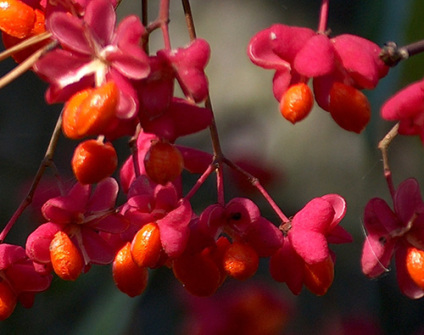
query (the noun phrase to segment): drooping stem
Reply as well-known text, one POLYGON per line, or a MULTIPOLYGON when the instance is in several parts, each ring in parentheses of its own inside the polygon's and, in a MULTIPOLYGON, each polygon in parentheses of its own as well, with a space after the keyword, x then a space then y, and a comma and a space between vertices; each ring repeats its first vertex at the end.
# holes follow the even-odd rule
POLYGON ((397 123, 384 137, 379 143, 378 145, 378 149, 380 150, 382 154, 383 164, 383 172, 392 198, 394 197, 395 189, 394 185, 393 184, 392 176, 389 164, 388 153, 388 148, 394 138, 398 135, 399 123, 397 123))
MULTIPOLYGON (((216 124, 211 101, 210 96, 208 95, 205 102, 205 107, 212 111, 212 121, 209 127, 210 134, 214 155, 214 159, 217 163, 217 185, 218 203, 223 204, 225 203, 224 197, 223 180, 223 172, 221 163, 224 158, 219 138, 218 130, 216 124)), ((196 32, 193 17, 189 0, 182 0, 183 7, 190 39, 192 42, 196 37, 196 32)))
POLYGON ((164 43, 165 49, 171 50, 171 45, 169 33, 169 26, 168 28, 169 20, 169 12, 170 0, 161 0, 160 2, 159 15, 160 27, 161 27, 164 43))
POLYGON ((41 48, 35 52, 24 61, 17 66, 7 74, 0 78, 0 88, 1 88, 13 81, 31 68, 38 59, 47 51, 54 46, 58 42, 54 41, 41 48))
POLYGON ((208 167, 205 171, 196 182, 195 184, 190 191, 186 194, 185 199, 190 200, 194 195, 207 179, 214 171, 216 168, 215 164, 213 163, 208 166, 208 167))
POLYGON ((229 160, 225 158, 224 157, 224 161, 228 166, 246 177, 254 187, 258 189, 258 190, 269 204, 274 211, 278 216, 281 220, 283 224, 290 221, 287 217, 281 210, 269 194, 261 184, 258 178, 255 177, 229 160))
POLYGON ((405 46, 400 47, 399 48, 395 42, 386 42, 382 49, 381 48, 380 57, 384 63, 388 66, 393 67, 397 65, 401 60, 405 60, 414 55, 424 52, 424 40, 420 40, 420 41, 409 44, 405 46))
POLYGON ((14 54, 23 50, 33 45, 37 44, 50 38, 51 38, 52 34, 49 32, 45 32, 40 34, 39 34, 24 40, 21 42, 11 47, 0 53, 0 61, 1 61, 9 57, 14 54))
POLYGON ((7 235, 20 216, 26 208, 26 207, 30 205, 37 187, 47 167, 51 166, 53 163, 52 159, 54 154, 61 131, 62 117, 61 114, 57 121, 44 157, 33 180, 32 184, 26 196, 10 219, 0 234, 0 243, 3 243, 7 235))
POLYGON ((318 33, 325 33, 327 29, 328 20, 329 0, 322 0, 320 12, 318 28, 318 33))
POLYGON ((134 136, 130 139, 129 143, 131 150, 132 161, 134 169, 135 176, 136 178, 140 176, 141 172, 140 167, 138 156, 138 152, 137 141, 139 135, 141 131, 141 127, 138 123, 134 136))

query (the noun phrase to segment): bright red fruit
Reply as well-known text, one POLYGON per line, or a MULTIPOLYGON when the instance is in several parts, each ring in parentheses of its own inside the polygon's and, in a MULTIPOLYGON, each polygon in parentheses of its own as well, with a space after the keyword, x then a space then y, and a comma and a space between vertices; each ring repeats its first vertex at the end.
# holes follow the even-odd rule
POLYGON ((280 102, 280 111, 284 118, 294 124, 299 121, 305 118, 310 112, 313 106, 314 100, 312 92, 308 85, 304 83, 298 83, 300 84, 293 85, 285 92, 280 102))
POLYGON ((133 260, 131 253, 131 243, 127 242, 117 253, 113 262, 113 269, 112 267, 113 277, 114 281, 119 290, 127 294, 128 296, 133 297, 139 295, 146 289, 148 281, 148 269, 145 267, 139 267, 133 260))
POLYGON ((50 253, 51 262, 53 267, 54 272, 61 278, 65 280, 69 280, 73 281, 77 279, 82 272, 84 265, 84 261, 80 251, 77 247, 71 240, 67 234, 61 231, 58 231, 51 242, 49 247, 50 253))
POLYGON ((146 173, 150 179, 159 184, 165 185, 166 183, 174 181, 179 176, 180 176, 184 166, 183 158, 181 152, 171 143, 164 141, 156 141, 152 142, 151 146, 144 159, 144 162, 146 173))
POLYGON ((330 93, 329 109, 328 110, 333 118, 339 126, 346 130, 360 133, 369 122, 371 115, 371 109, 370 104, 366 96, 359 90, 351 86, 339 82, 335 82, 332 87, 330 93))
POLYGON ((111 176, 116 169, 117 168, 118 160, 116 152, 113 146, 110 142, 105 143, 92 139, 91 140, 87 140, 81 143, 76 147, 72 160, 72 169, 78 181, 82 184, 93 184, 98 182, 107 177, 111 176))

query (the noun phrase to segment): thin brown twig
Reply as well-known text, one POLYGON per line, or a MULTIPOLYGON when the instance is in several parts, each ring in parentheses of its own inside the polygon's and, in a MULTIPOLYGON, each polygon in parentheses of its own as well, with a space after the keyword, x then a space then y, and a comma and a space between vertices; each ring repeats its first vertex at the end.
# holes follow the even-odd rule
POLYGON ((51 166, 53 163, 52 159, 54 154, 61 131, 62 118, 61 114, 57 121, 43 159, 40 165, 34 178, 31 186, 26 196, 10 219, 0 234, 0 243, 3 243, 7 235, 20 216, 27 207, 31 204, 34 194, 43 175, 47 167, 51 166))
POLYGON ((57 41, 54 41, 41 48, 35 52, 24 61, 17 66, 12 70, 2 77, 0 79, 0 89, 7 85, 14 80, 30 69, 41 56, 46 52, 56 45, 57 41))
POLYGON ((395 190, 392 179, 392 176, 389 164, 388 153, 388 148, 394 138, 398 135, 399 123, 397 123, 384 137, 379 143, 378 145, 378 149, 380 150, 382 154, 383 166, 383 170, 384 176, 387 182, 391 196, 393 197, 395 192, 395 190))
POLYGON ((24 40, 21 42, 11 47, 0 53, 0 61, 1 61, 11 56, 16 53, 21 51, 33 45, 37 44, 50 38, 51 38, 52 34, 49 32, 45 32, 40 34, 39 34, 24 40))

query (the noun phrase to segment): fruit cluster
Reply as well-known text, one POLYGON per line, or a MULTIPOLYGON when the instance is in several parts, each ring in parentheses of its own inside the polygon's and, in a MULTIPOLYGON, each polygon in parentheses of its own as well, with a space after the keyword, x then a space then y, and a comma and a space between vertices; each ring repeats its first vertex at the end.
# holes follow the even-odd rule
MULTIPOLYGON (((286 285, 297 296, 304 286, 317 295, 325 295, 334 278, 335 253, 327 246, 332 243, 349 243, 353 238, 339 225, 346 212, 346 201, 338 194, 329 194, 315 198, 291 218, 286 217, 256 179, 224 156, 220 146, 210 100, 205 69, 211 52, 208 43, 194 35, 194 26, 190 23, 191 40, 187 46, 172 49, 168 30, 169 1, 161 0, 158 18, 148 25, 133 14, 125 18, 116 26, 116 2, 112 0, 69 0, 26 3, 20 0, 4 0, 5 6, 0 8, 0 27, 5 45, 23 69, 30 66, 37 75, 49 84, 45 97, 47 103, 65 103, 59 118, 60 129, 66 137, 79 142, 70 161, 77 183, 67 192, 46 201, 41 209, 45 221, 28 236, 25 248, 0 243, 0 320, 11 315, 18 300, 30 307, 35 294, 49 287, 53 272, 64 280, 75 280, 94 264, 112 264, 113 278, 119 290, 132 297, 139 295, 146 289, 150 271, 162 267, 169 267, 177 280, 193 295, 208 296, 213 295, 228 277, 242 281, 255 275, 261 258, 269 258, 271 278, 286 285), (225 201, 223 185, 223 165, 229 166, 259 190, 279 217, 279 222, 273 223, 261 215, 259 208, 251 199, 240 197, 225 201), (215 171, 217 176, 217 201, 197 213, 192 209, 191 200, 203 183, 215 171), (210 128, 213 154, 176 144, 179 138, 210 128), (113 177, 119 165, 113 141, 129 135, 132 151, 119 170, 119 184, 113 177), (156 28, 163 32, 164 48, 153 54, 148 53, 149 36, 156 28), (184 173, 201 174, 191 191, 184 194, 182 186, 184 173), (119 190, 126 196, 123 204, 115 204, 119 190), (173 92, 177 84, 182 93, 179 97, 173 92)), ((322 15, 318 32, 309 29, 276 24, 256 34, 249 43, 248 54, 254 64, 275 71, 273 90, 283 116, 293 123, 303 120, 312 109, 315 99, 320 107, 328 112, 340 127, 359 134, 370 120, 370 105, 362 90, 374 88, 388 72, 388 66, 379 58, 380 48, 371 42, 355 35, 342 35, 331 39, 326 28, 326 15, 322 15), (312 77, 314 94, 307 84, 312 77)), ((420 223, 422 203, 416 182, 408 180, 395 193, 395 214, 380 199, 372 200, 366 208, 365 225, 369 232, 362 259, 364 272, 371 277, 378 276, 387 266, 394 251, 408 260, 400 285, 407 295, 416 298, 424 294, 422 275, 417 274, 417 264, 423 264, 420 223)), ((396 96, 383 110, 383 117, 400 120, 403 133, 418 133, 418 115, 405 117, 396 112, 406 103, 396 96), (415 123, 409 129, 411 117, 415 123)), ((11 220, 1 235, 1 243, 15 221, 11 220)), ((409 89, 422 96, 421 85, 409 89)), ((323 0, 322 13, 328 12, 328 1, 323 0)))

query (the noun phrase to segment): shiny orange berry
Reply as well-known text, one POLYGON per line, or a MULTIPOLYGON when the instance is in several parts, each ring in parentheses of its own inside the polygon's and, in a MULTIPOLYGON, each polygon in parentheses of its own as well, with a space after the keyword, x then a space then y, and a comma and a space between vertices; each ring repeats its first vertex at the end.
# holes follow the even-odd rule
POLYGON ((117 168, 118 160, 116 152, 113 146, 110 142, 104 143, 100 141, 92 139, 80 143, 75 149, 71 164, 75 176, 80 183, 85 184, 93 184, 98 182, 107 177, 111 176, 116 169, 117 168))
POLYGON ((83 257, 81 253, 77 247, 71 240, 67 234, 59 230, 55 235, 53 239, 50 244, 50 257, 54 272, 61 278, 65 280, 69 280, 73 281, 77 279, 82 272, 84 266, 84 262, 83 257))
POLYGON ((153 141, 151 146, 144 159, 145 170, 148 177, 156 183, 164 185, 175 180, 179 176, 180 176, 184 166, 183 158, 181 152, 171 143, 164 141, 153 141))
MULTIPOLYGON (((28 35, 22 38, 15 37, 3 32, 2 37, 3 43, 6 49, 8 49, 22 42, 28 38, 38 35, 45 32, 45 16, 43 12, 38 9, 34 9, 35 17, 35 22, 31 30, 28 35)), ((48 39, 32 45, 27 47, 21 51, 17 52, 12 55, 13 59, 18 63, 22 62, 36 51, 45 45, 46 45, 52 40, 48 39)))
POLYGON ((366 96, 359 90, 351 86, 339 82, 335 82, 330 91, 329 112, 339 126, 346 130, 360 133, 369 122, 371 115, 371 109, 370 104, 366 96))
POLYGON ((131 251, 133 258, 134 262, 141 267, 146 267, 155 268, 157 265, 162 253, 164 252, 162 246, 160 238, 160 234, 158 226, 155 222, 150 222, 152 223, 145 224, 136 234, 133 239, 131 246, 131 251))
POLYGON ((2 321, 8 318, 13 312, 15 308, 17 301, 17 297, 8 284, 1 280, 0 285, 0 321, 2 321))
POLYGON ((2 0, 0 4, 0 30, 14 37, 20 38, 24 38, 29 35, 34 25, 36 19, 34 9, 20 0, 2 0))
POLYGON ((131 297, 137 296, 144 292, 147 286, 148 280, 148 269, 145 267, 139 267, 133 260, 131 253, 131 243, 127 242, 118 252, 115 257, 112 268, 113 276, 114 281, 119 290, 131 297))
POLYGON ((235 242, 227 248, 223 257, 223 265, 226 272, 229 276, 239 280, 244 280, 249 278, 253 276, 256 272, 258 268, 259 264, 259 258, 257 252, 251 247, 247 244, 243 243, 235 242))
POLYGON ((313 293, 319 296, 323 295, 327 292, 333 281, 334 277, 334 264, 330 255, 328 258, 321 262, 313 264, 309 264, 305 263, 304 274, 304 283, 307 288, 313 293))
POLYGON ((187 291, 196 296, 210 296, 216 292, 221 283, 221 273, 217 265, 211 257, 209 252, 190 254, 184 254, 173 260, 172 267, 174 275, 182 284, 187 291))
POLYGON ((284 94, 280 102, 280 111, 284 118, 294 124, 299 121, 303 120, 310 112, 313 106, 314 100, 312 92, 308 85, 304 83, 300 83, 291 86, 284 94))
POLYGON ((416 285, 423 289, 424 289, 424 251, 410 246, 407 250, 406 261, 406 265, 407 271, 412 279, 416 285))
POLYGON ((109 81, 99 87, 95 88, 89 88, 81 91, 75 94, 69 99, 64 108, 62 118, 62 129, 65 135, 72 139, 80 139, 89 136, 102 134, 113 119, 116 114, 116 110, 119 102, 119 89, 113 81, 109 81))

